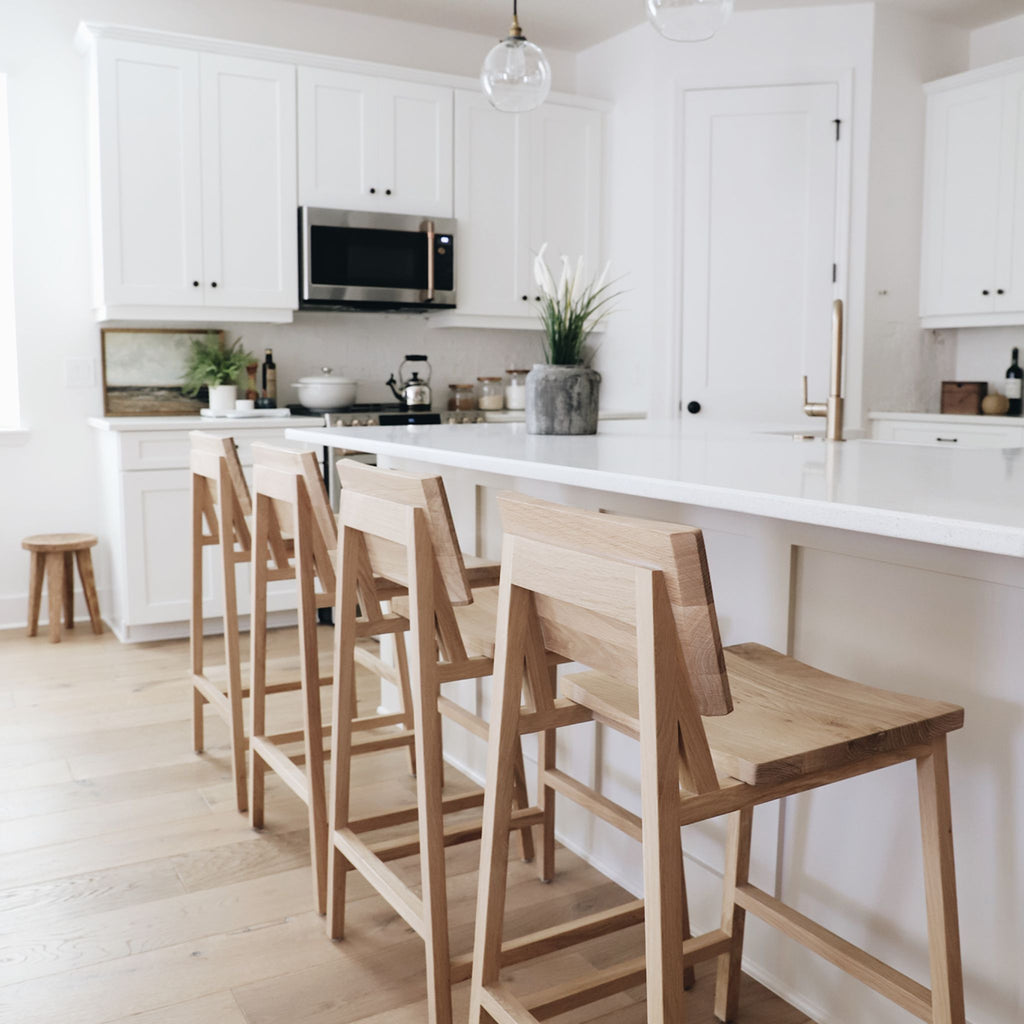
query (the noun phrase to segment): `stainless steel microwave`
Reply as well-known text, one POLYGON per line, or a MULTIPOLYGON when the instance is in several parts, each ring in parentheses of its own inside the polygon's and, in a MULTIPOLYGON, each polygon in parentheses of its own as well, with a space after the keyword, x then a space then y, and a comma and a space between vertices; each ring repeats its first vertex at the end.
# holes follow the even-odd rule
POLYGON ((304 207, 299 209, 300 309, 412 309, 453 308, 455 304, 455 275, 454 252, 456 221, 449 219, 304 207))

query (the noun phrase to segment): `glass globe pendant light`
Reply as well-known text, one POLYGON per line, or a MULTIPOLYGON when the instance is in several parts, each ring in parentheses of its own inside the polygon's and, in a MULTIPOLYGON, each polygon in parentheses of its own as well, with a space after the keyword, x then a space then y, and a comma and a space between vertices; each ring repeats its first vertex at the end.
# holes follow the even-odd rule
POLYGON ((733 0, 645 0, 647 16, 662 36, 673 41, 703 41, 711 38, 727 21, 733 9, 733 0))
POLYGON ((551 68, 541 49, 527 40, 518 22, 517 13, 517 0, 513 0, 513 16, 508 36, 494 47, 485 58, 480 75, 483 90, 489 101, 496 109, 508 112, 525 112, 539 107, 547 97, 551 87, 551 68))

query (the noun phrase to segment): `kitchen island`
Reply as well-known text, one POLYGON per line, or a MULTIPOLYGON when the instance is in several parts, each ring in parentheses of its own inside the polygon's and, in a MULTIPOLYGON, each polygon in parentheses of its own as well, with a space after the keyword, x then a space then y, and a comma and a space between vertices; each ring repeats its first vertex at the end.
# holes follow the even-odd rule
MULTIPOLYGON (((1004 1024, 1024 1018, 1020 964, 1024 958, 1024 688, 1024 449, 955 450, 867 441, 832 444, 761 433, 703 432, 672 422, 603 423, 596 437, 535 437, 516 426, 407 427, 287 433, 290 438, 375 453, 381 465, 443 473, 464 548, 495 558, 500 531, 494 495, 509 488, 575 505, 692 524, 704 530, 723 642, 760 641, 824 669, 865 683, 960 703, 966 708, 966 728, 950 737, 951 778, 968 1019, 975 1024, 1004 1024)), ((818 793, 803 795, 756 811, 752 880, 924 984, 929 983, 914 765, 902 765, 818 793)), ((750 921, 745 967, 821 1024, 881 1024, 912 1019, 853 980, 750 921)), ((563 734, 558 753, 563 764, 634 810, 638 806, 637 758, 630 741, 594 725, 563 734)), ((559 838, 635 892, 640 888, 639 856, 633 841, 559 803, 559 838)), ((693 915, 701 929, 717 924, 724 826, 713 822, 684 830, 693 915)), ((453 735, 447 755, 479 778, 483 765, 482 748, 453 735)), ((456 698, 486 715, 489 692, 487 684, 459 684, 456 698)))

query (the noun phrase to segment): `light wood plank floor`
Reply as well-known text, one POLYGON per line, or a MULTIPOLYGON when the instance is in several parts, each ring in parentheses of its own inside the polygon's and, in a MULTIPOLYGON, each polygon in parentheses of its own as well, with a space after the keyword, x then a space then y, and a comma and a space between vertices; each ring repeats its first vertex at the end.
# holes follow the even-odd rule
MULTIPOLYGON (((304 807, 271 779, 265 831, 254 833, 234 807, 225 728, 209 718, 207 752, 199 757, 191 750, 186 642, 128 645, 77 628, 56 645, 12 631, 0 633, 0 1021, 11 1024, 331 1024, 421 1024, 425 1019, 422 943, 357 876, 349 883, 348 939, 333 944, 313 908, 304 807)), ((548 887, 536 882, 531 865, 512 865, 508 935, 620 903, 628 896, 566 850, 559 849, 557 879, 548 887)), ((641 949, 638 928, 509 973, 515 986, 544 987, 566 973, 590 970, 641 949)), ((404 751, 362 756, 357 763, 359 789, 355 809, 415 801, 404 751)), ((449 851, 452 942, 457 953, 471 948, 478 843, 449 851)), ((577 1024, 642 1024, 644 1012, 642 987, 558 1019, 577 1024)), ((745 1024, 812 1024, 801 1014, 747 978, 740 1020, 745 1024)), ((711 1021, 713 978, 705 968, 689 1001, 691 1022, 711 1021)), ((291 630, 273 634, 272 655, 291 656, 291 630)), ((467 1018, 468 983, 455 989, 456 1020, 467 1018)), ((446 781, 454 792, 469 784, 450 769, 446 781)), ((399 868, 412 880, 419 866, 413 857, 399 868)), ((221 641, 211 637, 208 651, 216 658, 221 641)), ((370 707, 374 690, 368 679, 365 696, 370 707)))

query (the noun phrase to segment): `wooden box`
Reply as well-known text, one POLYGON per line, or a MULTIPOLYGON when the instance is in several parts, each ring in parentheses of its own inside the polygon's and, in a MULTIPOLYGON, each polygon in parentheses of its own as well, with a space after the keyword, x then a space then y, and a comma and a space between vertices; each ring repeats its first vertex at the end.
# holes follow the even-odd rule
POLYGON ((965 381, 942 381, 940 412, 946 414, 981 415, 981 400, 987 395, 987 382, 965 381))

